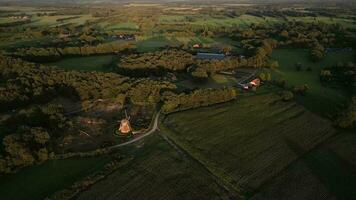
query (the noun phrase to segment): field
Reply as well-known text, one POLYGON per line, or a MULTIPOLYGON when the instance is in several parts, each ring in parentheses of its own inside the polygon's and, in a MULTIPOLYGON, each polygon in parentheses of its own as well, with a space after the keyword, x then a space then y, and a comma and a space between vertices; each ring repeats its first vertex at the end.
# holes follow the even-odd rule
POLYGON ((139 26, 137 24, 133 23, 119 23, 117 24, 116 24, 105 27, 105 29, 110 30, 123 30, 134 31, 139 30, 139 26))
POLYGON ((135 157, 132 161, 120 168, 104 180, 91 187, 91 189, 81 194, 78 199, 156 199, 227 199, 227 195, 201 166, 183 155, 177 152, 158 135, 151 135, 145 142, 123 149, 119 153, 135 157))
POLYGON ((276 79, 281 78, 286 80, 288 87, 305 84, 308 84, 311 88, 306 96, 298 97, 297 100, 307 108, 314 112, 324 115, 324 116, 335 113, 337 107, 343 104, 347 100, 349 93, 342 88, 334 88, 323 86, 320 82, 319 75, 320 71, 323 67, 330 66, 339 62, 344 62, 353 61, 354 57, 354 52, 334 52, 328 53, 322 61, 315 63, 311 62, 308 56, 308 50, 298 49, 277 49, 273 51, 272 58, 273 59, 278 61, 280 67, 274 70, 272 76, 276 79), (295 65, 297 63, 301 63, 303 67, 302 71, 297 71, 295 65), (311 67, 312 71, 306 71, 307 67, 311 67))
POLYGON ((209 77, 206 81, 202 82, 197 82, 190 78, 185 79, 177 82, 176 85, 179 87, 190 89, 199 88, 220 88, 232 86, 236 86, 237 84, 237 79, 231 76, 216 74, 211 77, 209 77))
POLYGON ((161 130, 189 152, 196 158, 202 162, 214 173, 224 180, 234 185, 238 189, 242 189, 247 196, 273 177, 277 175, 297 159, 301 156, 294 151, 295 145, 303 152, 307 152, 326 139, 335 134, 335 130, 331 126, 329 122, 315 115, 293 102, 289 103, 281 102, 278 95, 268 93, 249 97, 242 97, 235 102, 173 114, 167 117, 161 130), (298 128, 304 127, 302 130, 298 128))
POLYGON ((155 37, 147 38, 143 39, 137 43, 137 50, 142 53, 145 52, 157 51, 164 48, 171 47, 176 47, 180 45, 179 41, 173 39, 173 40, 167 38, 162 36, 157 36, 159 37, 155 37))
POLYGON ((92 19, 92 16, 90 15, 57 15, 55 16, 43 16, 39 17, 35 16, 32 18, 32 22, 25 26, 57 26, 65 24, 73 23, 74 24, 81 25, 85 23, 88 20, 92 19), (68 18, 70 17, 79 17, 73 19, 65 20, 62 22, 56 20, 68 18))
MULTIPOLYGON (((356 135, 352 133, 343 132, 339 132, 337 136, 332 138, 322 145, 314 150, 304 155, 296 162, 291 165, 278 176, 273 179, 263 186, 255 196, 251 200, 266 199, 312 199, 333 199, 337 196, 337 199, 352 200, 356 196, 356 192, 354 189, 356 182, 356 168, 355 170, 356 151, 355 147, 356 135)), ((298 148, 294 150, 298 153, 298 148)))
POLYGON ((110 55, 103 55, 101 56, 93 56, 83 57, 65 58, 57 62, 50 63, 46 63, 49 65, 56 66, 63 69, 70 70, 94 71, 111 71, 110 66, 113 62, 114 56, 110 55))
POLYGON ((246 28, 247 27, 253 23, 257 24, 264 23, 270 24, 283 22, 281 21, 283 20, 279 18, 269 17, 263 18, 245 14, 237 17, 213 17, 209 15, 194 15, 188 16, 190 15, 182 16, 178 15, 162 16, 160 18, 160 23, 163 24, 181 24, 188 23, 196 27, 222 27, 226 26, 227 27, 238 26, 242 28, 246 28))
POLYGON ((3 199, 8 199, 25 200, 30 198, 33 200, 39 200, 49 196, 58 190, 64 189, 78 180, 100 169, 109 161, 109 157, 95 157, 97 158, 73 159, 49 161, 41 165, 31 167, 27 168, 16 174, 10 175, 2 176, 0 182, 0 194, 3 199))

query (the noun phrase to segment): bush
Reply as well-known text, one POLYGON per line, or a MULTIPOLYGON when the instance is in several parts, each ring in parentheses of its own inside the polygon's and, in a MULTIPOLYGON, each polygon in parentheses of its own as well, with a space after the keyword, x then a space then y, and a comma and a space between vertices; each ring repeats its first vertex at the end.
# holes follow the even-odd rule
POLYGON ((281 95, 282 96, 282 100, 285 101, 292 101, 290 100, 294 99, 294 94, 292 92, 288 91, 283 91, 281 95))

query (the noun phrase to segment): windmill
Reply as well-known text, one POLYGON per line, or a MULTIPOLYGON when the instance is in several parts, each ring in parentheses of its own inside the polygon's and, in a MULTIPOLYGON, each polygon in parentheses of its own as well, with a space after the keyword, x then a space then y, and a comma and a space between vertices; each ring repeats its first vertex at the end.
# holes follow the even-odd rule
POLYGON ((126 108, 125 110, 125 118, 120 121, 120 125, 118 131, 116 132, 120 135, 129 135, 132 131, 132 129, 130 123, 130 116, 127 115, 126 108))

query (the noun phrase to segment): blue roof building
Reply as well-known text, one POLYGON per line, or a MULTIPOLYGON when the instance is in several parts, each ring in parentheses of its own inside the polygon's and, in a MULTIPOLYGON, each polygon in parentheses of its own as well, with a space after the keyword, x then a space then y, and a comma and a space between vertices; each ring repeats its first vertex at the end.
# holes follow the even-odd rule
POLYGON ((222 60, 226 58, 227 57, 223 54, 211 53, 197 53, 196 57, 197 59, 206 60, 222 60))

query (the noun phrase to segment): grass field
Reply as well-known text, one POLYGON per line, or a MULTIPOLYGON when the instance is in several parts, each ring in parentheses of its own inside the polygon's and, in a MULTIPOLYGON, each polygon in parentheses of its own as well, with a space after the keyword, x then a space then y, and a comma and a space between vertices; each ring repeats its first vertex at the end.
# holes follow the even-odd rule
POLYGON ((216 74, 211 77, 209 77, 206 81, 202 82, 197 82, 192 79, 189 77, 177 82, 176 85, 179 87, 190 89, 199 88, 221 88, 225 87, 236 86, 237 85, 237 81, 234 77, 225 75, 216 74))
POLYGON ((66 20, 62 22, 56 20, 60 19, 78 16, 76 15, 56 15, 54 16, 43 16, 37 17, 39 16, 33 16, 32 18, 32 22, 24 26, 57 26, 65 24, 73 23, 74 24, 81 25, 85 23, 88 20, 92 19, 92 16, 90 15, 80 15, 79 18, 77 18, 66 20))
POLYGON ((94 157, 96 158, 73 159, 50 161, 40 165, 27 168, 15 174, 11 175, 2 176, 0 180, 0 194, 3 199, 25 200, 29 199, 34 200, 41 200, 57 191, 65 188, 84 177, 95 172, 95 171, 99 170, 109 161, 109 157, 94 157))
POLYGON ((119 24, 110 25, 106 27, 104 27, 108 30, 139 30, 139 26, 137 24, 133 23, 117 23, 119 24))
MULTIPOLYGON (((355 169, 356 151, 355 145, 356 138, 355 134, 345 132, 341 132, 335 137, 334 137, 316 149, 302 156, 297 162, 292 164, 278 176, 270 181, 260 189, 258 193, 253 196, 252 200, 285 199, 293 199, 297 200, 302 199, 335 199, 352 200, 356 196, 356 192, 354 189, 356 182, 356 167, 355 169)), ((295 149, 296 153, 300 154, 299 150, 295 149)))
POLYGON ((151 136, 141 143, 123 149, 118 153, 130 155, 135 158, 124 166, 120 168, 104 180, 96 184, 89 190, 81 194, 78 199, 125 199, 129 200, 150 199, 179 199, 183 200, 192 199, 228 199, 227 195, 207 173, 201 166, 187 158, 181 154, 176 152, 172 147, 156 134, 151 136))
POLYGON ((70 58, 65 58, 57 62, 51 63, 46 63, 47 65, 51 65, 56 66, 63 69, 70 70, 92 71, 110 71, 110 64, 112 64, 114 57, 115 56, 109 55, 101 55, 99 56, 78 57, 70 58))
POLYGON ((179 24, 186 23, 199 27, 221 27, 225 26, 227 27, 238 26, 242 28, 247 27, 251 24, 254 23, 256 24, 263 23, 271 24, 278 23, 282 22, 280 18, 269 17, 263 18, 245 14, 237 17, 231 18, 226 17, 222 18, 213 17, 208 15, 200 14, 202 15, 189 15, 185 16, 177 15, 164 15, 160 17, 160 23, 163 24, 179 24))
POLYGON ((143 52, 158 51, 158 50, 170 47, 176 47, 180 45, 180 42, 174 39, 172 40, 162 36, 157 36, 159 37, 155 37, 145 38, 141 40, 137 43, 137 48, 139 52, 143 52))
POLYGON ((237 189, 242 189, 248 197, 257 189, 267 181, 282 171, 289 165, 295 161, 300 155, 294 151, 294 146, 298 146, 305 153, 335 133, 335 131, 328 121, 322 119, 293 102, 281 102, 278 95, 268 93, 247 97, 238 97, 237 101, 210 107, 187 111, 174 114, 167 116, 161 129, 166 134, 195 157, 205 164, 208 168, 222 179, 236 186, 237 189))
POLYGON ((298 49, 278 49, 273 51, 272 58, 278 60, 280 68, 274 70, 272 76, 277 79, 282 78, 286 80, 289 87, 297 85, 308 84, 311 88, 306 96, 298 97, 297 100, 307 108, 314 112, 324 115, 324 116, 335 113, 337 107, 343 104, 347 100, 349 93, 342 88, 332 88, 321 85, 319 77, 320 71, 323 67, 330 66, 338 62, 344 62, 353 61, 354 57, 354 52, 334 52, 327 54, 325 58, 321 61, 316 63, 311 62, 308 55, 308 50, 298 49), (303 65, 303 70, 297 72, 295 64, 299 62, 303 65), (312 71, 307 71, 306 67, 311 67, 312 71))

